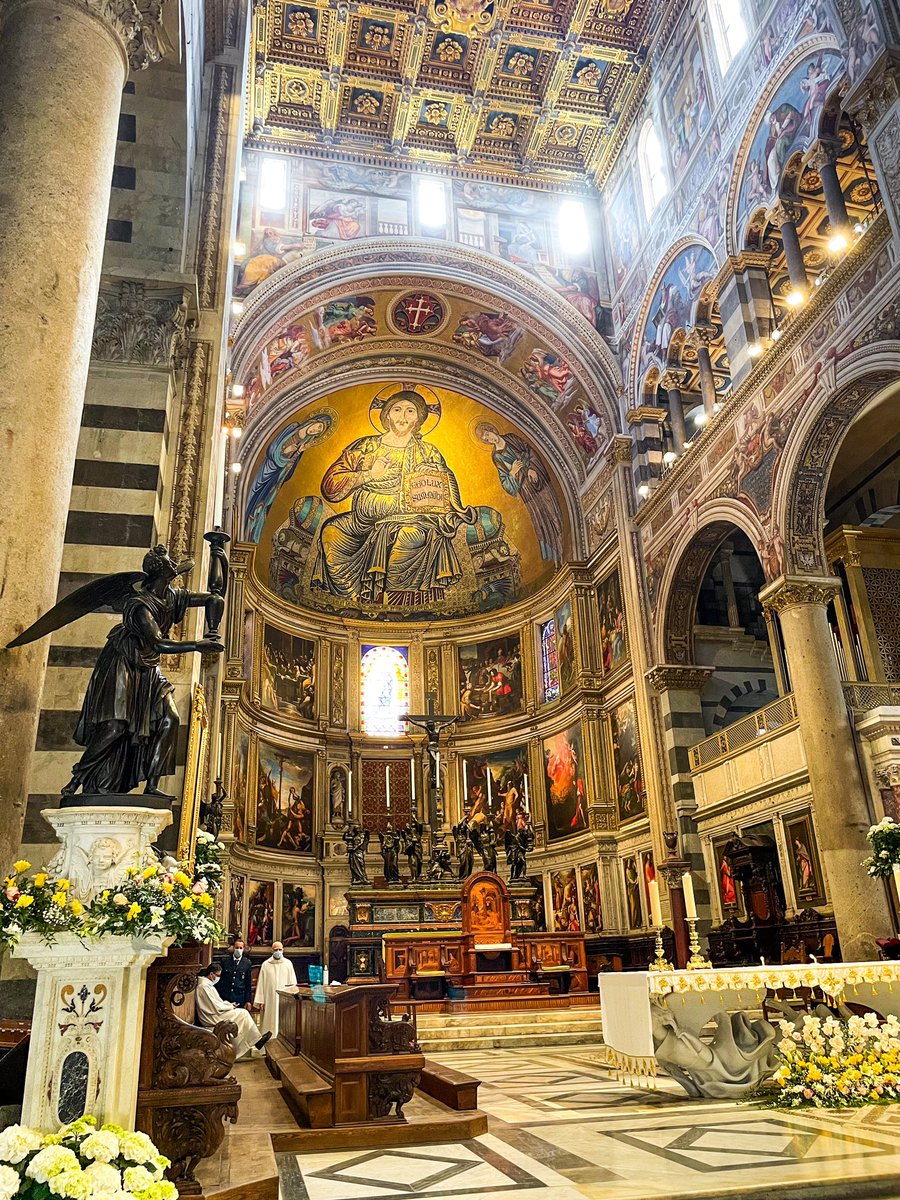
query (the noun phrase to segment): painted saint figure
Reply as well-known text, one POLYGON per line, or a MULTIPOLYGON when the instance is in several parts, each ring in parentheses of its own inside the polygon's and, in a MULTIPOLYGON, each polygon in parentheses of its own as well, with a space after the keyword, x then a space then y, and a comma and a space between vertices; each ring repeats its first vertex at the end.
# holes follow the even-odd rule
POLYGON ((463 571, 452 542, 459 528, 477 521, 477 509, 462 504, 458 482, 440 452, 422 438, 420 431, 430 412, 424 398, 410 388, 395 393, 382 405, 380 419, 386 432, 363 437, 350 444, 327 470, 321 485, 322 496, 333 504, 352 497, 351 511, 328 518, 321 527, 311 585, 341 597, 350 597, 365 603, 382 603, 389 592, 419 593, 438 588, 441 592, 459 582, 463 571))
POLYGON ((476 436, 493 450, 491 456, 502 486, 509 495, 521 498, 527 508, 539 540, 541 555, 543 560, 562 561, 563 524, 559 506, 546 468, 535 450, 519 435, 511 433, 502 434, 489 422, 480 422, 475 429, 476 436))
POLYGON ((325 412, 312 416, 300 424, 292 421, 268 447, 265 458, 250 487, 247 498, 245 512, 245 536, 248 541, 258 544, 267 517, 280 489, 292 478, 303 456, 304 451, 327 436, 331 428, 331 416, 325 412))

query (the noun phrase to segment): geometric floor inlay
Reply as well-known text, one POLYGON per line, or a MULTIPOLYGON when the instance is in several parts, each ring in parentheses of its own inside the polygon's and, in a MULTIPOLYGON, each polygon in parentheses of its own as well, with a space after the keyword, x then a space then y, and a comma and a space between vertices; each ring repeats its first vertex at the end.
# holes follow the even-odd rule
POLYGON ((597 1131, 617 1141, 654 1154, 685 1167, 702 1172, 779 1167, 805 1162, 896 1154, 896 1148, 852 1134, 801 1128, 788 1120, 775 1116, 758 1121, 712 1123, 692 1122, 688 1125, 644 1128, 635 1132, 597 1131))

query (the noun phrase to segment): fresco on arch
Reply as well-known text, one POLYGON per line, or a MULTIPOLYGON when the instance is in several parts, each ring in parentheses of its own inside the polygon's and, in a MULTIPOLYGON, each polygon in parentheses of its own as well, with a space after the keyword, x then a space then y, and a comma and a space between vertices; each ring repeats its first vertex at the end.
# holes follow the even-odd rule
POLYGON ((718 268, 712 252, 703 245, 695 244, 684 247, 668 265, 656 288, 648 310, 640 344, 637 375, 639 381, 652 364, 665 370, 670 342, 675 331, 692 325, 695 303, 703 287, 715 278, 718 268))
POLYGON ((499 609, 541 588, 565 557, 571 536, 556 484, 538 451, 525 437, 479 403, 458 393, 405 380, 383 385, 358 385, 330 395, 327 406, 314 405, 309 417, 299 413, 275 434, 253 468, 245 513, 245 532, 259 544, 255 562, 258 576, 283 600, 337 614, 378 619, 453 617, 499 609))

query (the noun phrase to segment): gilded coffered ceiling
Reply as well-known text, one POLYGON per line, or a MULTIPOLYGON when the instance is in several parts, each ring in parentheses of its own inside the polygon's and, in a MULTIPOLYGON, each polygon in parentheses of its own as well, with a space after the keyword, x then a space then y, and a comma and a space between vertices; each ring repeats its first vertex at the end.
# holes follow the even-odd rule
POLYGON ((254 8, 246 133, 250 146, 456 164, 493 174, 576 181, 595 179, 613 154, 624 111, 640 88, 657 14, 681 7, 650 0, 395 0, 391 5, 265 0, 254 8))

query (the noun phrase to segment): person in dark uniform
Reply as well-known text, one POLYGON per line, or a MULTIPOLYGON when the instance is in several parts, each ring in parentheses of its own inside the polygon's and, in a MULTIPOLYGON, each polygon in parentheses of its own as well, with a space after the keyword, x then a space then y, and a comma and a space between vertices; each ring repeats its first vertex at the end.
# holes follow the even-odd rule
POLYGON ((238 937, 233 943, 232 954, 224 959, 221 964, 221 975, 216 985, 216 989, 223 1000, 232 1003, 238 1007, 250 1008, 252 993, 252 965, 250 959, 245 955, 244 940, 238 937))

